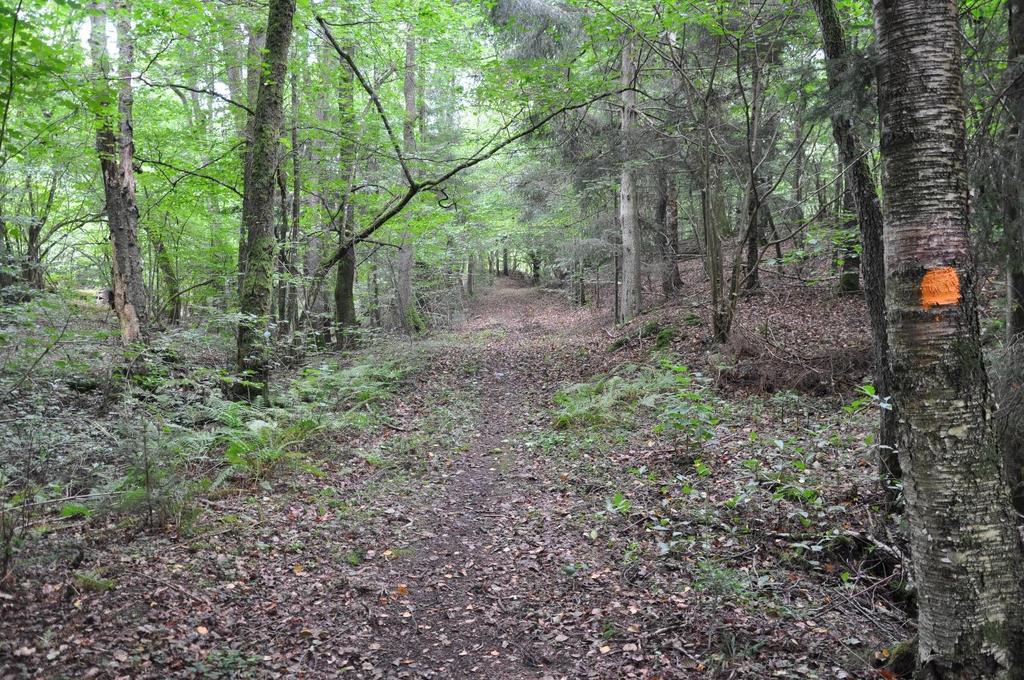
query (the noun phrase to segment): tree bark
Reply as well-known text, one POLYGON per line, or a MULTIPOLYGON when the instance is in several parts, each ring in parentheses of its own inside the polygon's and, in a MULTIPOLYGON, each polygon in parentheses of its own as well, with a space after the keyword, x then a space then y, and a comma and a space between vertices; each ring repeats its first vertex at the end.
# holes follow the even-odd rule
POLYGON ((620 141, 622 152, 619 194, 619 215, 622 245, 622 273, 623 281, 621 291, 620 321, 626 322, 636 317, 641 310, 641 271, 640 240, 635 171, 629 151, 636 115, 636 94, 635 90, 637 73, 632 38, 626 37, 623 42, 621 53, 621 64, 622 110, 620 126, 620 141))
MULTIPOLYGON (((833 134, 852 189, 861 235, 861 263, 863 286, 871 330, 874 386, 877 394, 883 400, 891 396, 892 377, 890 366, 888 330, 886 324, 886 287, 882 213, 873 176, 867 162, 867 150, 856 135, 852 120, 836 112, 832 117, 833 134)), ((812 0, 822 32, 829 89, 837 93, 848 76, 849 58, 846 40, 833 0, 812 0)), ((901 477, 901 472, 896 444, 898 413, 894 407, 880 410, 878 439, 880 479, 890 501, 895 497, 892 481, 901 477)))
MULTIPOLYGON (((240 310, 242 317, 238 325, 236 367, 244 383, 257 383, 265 396, 269 377, 269 358, 263 333, 270 308, 275 242, 273 227, 274 217, 273 205, 275 172, 279 153, 279 141, 283 120, 283 93, 295 6, 294 0, 270 0, 266 35, 265 62, 259 70, 261 76, 250 128, 251 136, 247 141, 244 194, 242 216, 246 234, 245 246, 245 268, 240 273, 240 310)), ((253 390, 245 389, 243 393, 251 398, 253 390)))
MULTIPOLYGON (((140 249, 138 243, 138 213, 133 163, 134 145, 132 119, 133 98, 132 83, 132 70, 134 63, 134 44, 131 32, 130 5, 126 1, 119 6, 121 12, 116 23, 119 55, 118 76, 120 86, 117 96, 117 131, 109 118, 102 119, 97 129, 96 142, 103 177, 105 202, 112 247, 114 307, 119 320, 122 344, 127 345, 143 339, 147 310, 140 249)), ((109 59, 106 46, 106 18, 102 10, 97 10, 92 16, 90 43, 94 69, 105 107, 111 95, 107 80, 109 73, 109 59)))
POLYGON ((884 163, 886 300, 895 401, 906 427, 900 428, 900 459, 903 466, 907 518, 919 599, 919 675, 928 678, 1021 678, 1024 667, 1024 618, 1021 610, 1024 555, 1011 508, 1006 475, 991 423, 991 401, 981 347, 977 292, 978 280, 969 238, 964 109, 957 4, 952 0, 875 0, 873 4, 879 56, 878 89, 881 119, 881 150, 884 163))

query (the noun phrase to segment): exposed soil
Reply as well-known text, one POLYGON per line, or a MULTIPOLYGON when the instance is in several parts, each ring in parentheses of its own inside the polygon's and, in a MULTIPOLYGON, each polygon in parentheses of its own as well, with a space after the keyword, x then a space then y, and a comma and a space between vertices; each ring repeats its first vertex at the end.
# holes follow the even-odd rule
MULTIPOLYGON (((0 594, 0 678, 141 678, 190 677, 525 678, 880 677, 871 665, 875 651, 911 636, 906 617, 889 595, 901 572, 872 547, 873 466, 863 440, 872 419, 864 415, 838 420, 835 399, 748 400, 736 405, 697 452, 666 444, 643 418, 616 433, 552 429, 553 395, 561 388, 647 356, 643 346, 613 351, 600 319, 532 288, 506 282, 492 288, 472 307, 470 320, 457 332, 398 347, 423 354, 423 368, 391 405, 391 425, 369 434, 340 438, 316 454, 317 474, 291 472, 265 488, 242 488, 199 502, 202 512, 195 531, 145 530, 98 516, 49 533, 34 544, 10 593, 0 594), (740 476, 751 458, 789 470, 788 456, 810 461, 799 482, 815 490, 813 506, 779 492, 781 483, 740 476), (364 454, 371 449, 385 458, 372 464, 364 454), (83 569, 104 582, 83 582, 83 569)), ((703 343, 684 333, 670 346, 694 366, 710 365, 703 343)))

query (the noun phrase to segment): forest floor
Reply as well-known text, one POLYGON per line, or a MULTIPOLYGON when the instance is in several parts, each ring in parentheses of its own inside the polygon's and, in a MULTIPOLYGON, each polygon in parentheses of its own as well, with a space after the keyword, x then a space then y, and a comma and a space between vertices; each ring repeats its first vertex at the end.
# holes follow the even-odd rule
MULTIPOLYGON (((468 321, 456 330, 415 341, 392 340, 352 357, 348 374, 326 365, 293 374, 292 393, 313 400, 308 422, 278 427, 271 412, 238 425, 235 438, 209 437, 206 457, 190 464, 213 481, 184 497, 180 480, 162 487, 148 478, 165 469, 155 462, 131 512, 72 509, 33 521, 22 542, 13 582, 0 593, 0 678, 329 677, 378 678, 891 678, 875 668, 891 647, 914 634, 897 598, 903 575, 880 520, 870 441, 873 409, 806 383, 803 391, 753 389, 774 378, 711 352, 697 311, 679 305, 654 311, 613 338, 603 316, 516 281, 500 281, 472 303, 468 321), (323 391, 383 367, 392 372, 375 383, 386 396, 340 401, 323 391), (241 446, 256 437, 265 447, 241 446)), ((781 332, 820 336, 824 312, 796 298, 784 306, 792 317, 818 318, 812 323, 765 324, 760 338, 781 353, 781 332)), ((778 372, 800 383, 825 374, 810 354, 778 372)), ((861 379, 840 341, 827 381, 861 379)), ((755 322, 773 300, 751 307, 755 322)), ((839 314, 833 299, 813 303, 839 314)))

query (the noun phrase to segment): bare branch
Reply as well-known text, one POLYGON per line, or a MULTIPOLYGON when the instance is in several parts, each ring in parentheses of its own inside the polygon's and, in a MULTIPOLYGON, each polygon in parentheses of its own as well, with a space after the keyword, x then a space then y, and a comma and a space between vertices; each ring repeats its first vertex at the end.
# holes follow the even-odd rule
POLYGON ((348 65, 370 98, 376 108, 388 135, 397 158, 410 189, 415 188, 417 184, 413 178, 389 119, 373 85, 369 82, 358 68, 352 58, 339 45, 330 30, 326 21, 319 15, 315 17, 323 30, 325 36, 338 54, 348 65))

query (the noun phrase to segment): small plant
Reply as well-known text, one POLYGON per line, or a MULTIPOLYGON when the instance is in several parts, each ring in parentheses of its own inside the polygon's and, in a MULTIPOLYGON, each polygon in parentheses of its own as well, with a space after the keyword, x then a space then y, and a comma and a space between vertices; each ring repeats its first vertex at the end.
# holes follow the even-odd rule
POLYGON ((105 578, 91 571, 81 571, 74 574, 74 580, 76 585, 82 590, 96 592, 104 592, 115 589, 116 583, 111 579, 105 578))
POLYGON ((612 498, 606 501, 606 507, 609 512, 616 513, 622 515, 628 514, 631 507, 631 503, 621 492, 617 492, 612 498))
POLYGON ((659 421, 655 428, 658 433, 669 432, 681 439, 688 448, 699 446, 713 437, 715 428, 720 421, 712 404, 708 401, 706 393, 697 382, 686 366, 672 364, 665 361, 662 366, 670 370, 677 388, 665 401, 665 406, 660 415, 659 421))
POLYGON ((214 484, 214 488, 223 482, 226 477, 237 472, 242 472, 261 485, 284 464, 297 462, 303 458, 299 448, 315 432, 321 428, 315 420, 305 418, 283 427, 273 422, 254 420, 247 423, 244 428, 225 434, 226 446, 223 459, 231 466, 214 484))
POLYGON ((659 349, 667 348, 678 335, 679 334, 678 329, 673 326, 668 326, 661 329, 657 334, 655 342, 655 347, 659 349))
POLYGON ((893 408, 889 396, 883 397, 879 397, 874 386, 870 384, 866 384, 857 388, 857 392, 861 395, 849 404, 843 406, 844 411, 851 414, 855 413, 872 404, 884 410, 890 410, 893 408))

